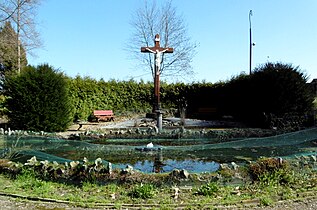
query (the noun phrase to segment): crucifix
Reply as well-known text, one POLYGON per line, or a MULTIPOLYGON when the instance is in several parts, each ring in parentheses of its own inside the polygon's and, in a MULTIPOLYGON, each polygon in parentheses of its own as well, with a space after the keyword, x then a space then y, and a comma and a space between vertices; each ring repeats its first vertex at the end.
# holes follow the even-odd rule
POLYGON ((155 36, 154 43, 154 47, 141 47, 141 52, 144 53, 153 53, 155 62, 154 63, 154 96, 153 113, 154 113, 160 110, 160 68, 162 61, 162 57, 163 53, 173 53, 173 48, 167 48, 169 47, 164 48, 160 46, 160 38, 159 34, 156 34, 155 36))

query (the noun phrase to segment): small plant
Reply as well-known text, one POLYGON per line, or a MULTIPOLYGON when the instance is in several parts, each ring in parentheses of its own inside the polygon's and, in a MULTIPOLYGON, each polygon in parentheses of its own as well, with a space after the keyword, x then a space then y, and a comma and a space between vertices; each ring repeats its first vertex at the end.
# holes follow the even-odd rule
POLYGON ((288 170, 280 169, 272 172, 268 172, 264 174, 259 177, 260 185, 263 186, 270 186, 274 187, 279 185, 281 184, 286 185, 290 184, 294 182, 295 176, 288 170))
POLYGON ((28 169, 23 168, 20 174, 18 176, 17 174, 16 181, 18 182, 16 182, 19 187, 23 189, 35 189, 42 186, 43 182, 43 181, 37 178, 34 170, 28 169))
POLYGON ((229 168, 221 168, 223 169, 219 170, 219 175, 221 175, 221 177, 225 180, 223 181, 228 181, 232 180, 233 176, 234 178, 235 172, 235 171, 229 168))
POLYGON ((153 185, 149 184, 139 184, 141 185, 136 185, 128 194, 129 196, 133 198, 137 198, 146 199, 153 198, 155 194, 155 187, 153 185))
POLYGON ((205 185, 202 185, 197 191, 195 194, 197 195, 210 196, 216 195, 219 191, 219 187, 218 183, 215 182, 211 182, 205 185))
POLYGON ((273 200, 269 197, 264 197, 260 199, 260 205, 263 206, 271 206, 269 205, 273 204, 273 200))

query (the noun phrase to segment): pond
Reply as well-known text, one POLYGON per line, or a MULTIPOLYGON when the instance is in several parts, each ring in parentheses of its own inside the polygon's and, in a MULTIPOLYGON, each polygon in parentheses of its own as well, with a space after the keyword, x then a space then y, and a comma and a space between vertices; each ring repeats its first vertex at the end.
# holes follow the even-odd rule
POLYGON ((45 160, 61 162, 75 160, 81 160, 85 157, 92 161, 98 158, 111 162, 116 167, 122 168, 131 165, 136 169, 147 173, 156 172, 167 172, 177 169, 185 169, 191 172, 210 172, 218 170, 220 163, 243 162, 256 159, 263 156, 268 157, 287 157, 304 154, 316 154, 317 148, 317 128, 300 131, 269 137, 259 138, 231 139, 228 141, 219 143, 219 139, 123 139, 108 139, 101 142, 97 142, 66 140, 56 138, 34 137, 14 137, 16 136, 2 137, 0 140, 0 157, 9 157, 14 161, 24 161, 36 155, 39 160, 45 160))

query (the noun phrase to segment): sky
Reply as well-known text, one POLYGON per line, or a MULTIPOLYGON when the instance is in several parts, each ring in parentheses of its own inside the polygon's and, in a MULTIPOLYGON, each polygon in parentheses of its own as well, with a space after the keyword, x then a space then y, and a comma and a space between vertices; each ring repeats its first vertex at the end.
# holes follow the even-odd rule
MULTIPOLYGON (((188 34, 192 41, 198 44, 197 51, 192 63, 194 75, 182 78, 165 78, 166 82, 209 82, 214 83, 227 80, 242 73, 249 73, 249 13, 251 9, 253 13, 251 17, 252 39, 255 45, 252 49, 252 69, 268 62, 281 62, 298 66, 309 77, 309 81, 317 77, 317 0, 190 0, 174 0, 173 4, 187 26, 188 34)), ((144 0, 43 0, 38 9, 37 19, 39 32, 43 43, 43 47, 35 50, 36 57, 28 57, 29 64, 36 65, 47 63, 71 77, 77 76, 108 80, 113 79, 122 81, 132 79, 137 80, 152 81, 150 72, 139 68, 137 60, 132 60, 126 47, 133 30, 131 23, 133 16, 137 9, 144 6, 144 0)), ((157 0, 157 2, 165 2, 165 0, 157 0)))

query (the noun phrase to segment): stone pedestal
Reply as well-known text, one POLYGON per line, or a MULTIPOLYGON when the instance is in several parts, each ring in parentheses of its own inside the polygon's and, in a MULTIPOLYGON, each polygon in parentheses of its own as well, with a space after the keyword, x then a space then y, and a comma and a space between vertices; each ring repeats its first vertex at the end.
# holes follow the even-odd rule
POLYGON ((156 113, 157 121, 157 127, 159 132, 163 131, 162 130, 162 118, 164 111, 160 110, 156 110, 155 113, 156 113))

